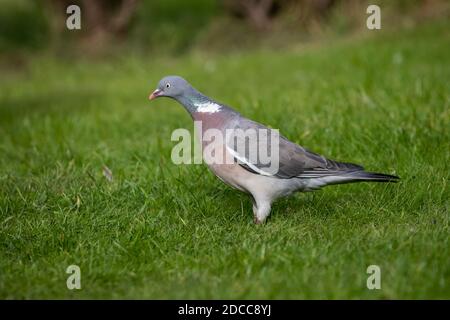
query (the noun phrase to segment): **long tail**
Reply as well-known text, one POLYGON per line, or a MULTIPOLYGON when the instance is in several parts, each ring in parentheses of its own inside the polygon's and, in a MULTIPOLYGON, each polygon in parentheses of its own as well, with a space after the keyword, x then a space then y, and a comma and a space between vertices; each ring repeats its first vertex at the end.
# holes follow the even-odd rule
POLYGON ((341 184, 359 182, 397 182, 401 179, 398 176, 380 173, 362 171, 353 171, 344 173, 337 175, 332 175, 325 177, 320 178, 325 185, 341 184))
POLYGON ((344 162, 340 162, 328 159, 326 159, 327 163, 327 169, 329 169, 321 174, 330 176, 326 178, 336 178, 336 183, 345 183, 370 181, 377 182, 397 182, 400 178, 397 176, 387 174, 372 172, 368 172, 364 170, 364 167, 353 163, 344 162))
POLYGON ((364 167, 353 163, 341 162, 328 159, 326 159, 326 168, 315 168, 303 171, 298 177, 302 179, 306 182, 305 186, 307 190, 315 190, 327 185, 341 184, 359 182, 397 182, 401 179, 398 176, 380 173, 364 171, 364 167))
POLYGON ((354 181, 365 181, 384 182, 398 182, 400 178, 398 176, 380 173, 361 171, 357 171, 350 174, 350 176, 356 180, 354 181))

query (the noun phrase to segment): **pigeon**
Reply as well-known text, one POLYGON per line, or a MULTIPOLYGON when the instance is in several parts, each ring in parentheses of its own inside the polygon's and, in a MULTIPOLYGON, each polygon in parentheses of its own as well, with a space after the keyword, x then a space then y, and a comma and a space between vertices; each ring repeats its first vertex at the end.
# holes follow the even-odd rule
POLYGON ((276 170, 268 169, 267 164, 260 161, 250 161, 248 154, 262 138, 258 136, 254 139, 246 142, 241 139, 235 139, 231 142, 226 139, 201 139, 201 145, 204 149, 214 143, 215 151, 233 161, 216 162, 212 161, 206 161, 207 165, 216 176, 227 184, 250 195, 253 206, 253 220, 257 225, 265 222, 270 213, 272 204, 276 199, 286 196, 298 191, 303 192, 316 190, 328 185, 367 181, 372 182, 397 182, 399 177, 392 175, 365 171, 363 167, 356 164, 336 161, 328 159, 290 141, 275 130, 246 118, 230 107, 214 100, 199 92, 184 79, 178 76, 165 76, 159 83, 156 90, 149 95, 149 100, 164 97, 173 99, 180 103, 188 112, 194 121, 201 123, 201 133, 205 134, 208 130, 214 130, 225 135, 230 132, 241 132, 247 130, 266 130, 266 136, 273 137, 273 141, 277 141, 277 163, 276 170), (247 148, 240 148, 244 142, 247 148))

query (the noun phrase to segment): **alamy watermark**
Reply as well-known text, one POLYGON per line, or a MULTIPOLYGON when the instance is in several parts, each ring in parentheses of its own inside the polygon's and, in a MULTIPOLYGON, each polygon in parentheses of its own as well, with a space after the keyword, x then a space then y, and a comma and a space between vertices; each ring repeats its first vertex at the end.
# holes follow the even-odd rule
POLYGON ((369 30, 377 30, 381 29, 381 10, 379 6, 377 5, 369 5, 366 10, 366 13, 369 14, 369 15, 366 21, 366 25, 369 30))
POLYGON ((236 128, 221 130, 214 128, 210 128, 203 130, 201 121, 194 121, 194 133, 199 139, 192 140, 191 133, 186 129, 181 128, 174 130, 171 136, 171 140, 179 142, 172 149, 171 157, 173 164, 199 164, 203 162, 209 165, 222 164, 233 164, 237 162, 244 165, 257 172, 264 175, 273 175, 277 173, 279 168, 279 133, 277 129, 259 128, 250 128, 246 129, 236 128))
POLYGON ((72 30, 80 30, 81 28, 81 10, 79 6, 77 5, 69 5, 66 9, 66 13, 70 15, 66 18, 66 25, 67 29, 72 30))
POLYGON ((367 279, 366 285, 369 290, 372 290, 377 289, 377 290, 381 289, 381 268, 377 265, 371 265, 369 266, 368 266, 366 271, 369 276, 367 279))
POLYGON ((69 290, 73 290, 75 289, 80 290, 81 288, 81 270, 79 266, 77 265, 71 265, 67 267, 66 272, 66 273, 71 275, 66 279, 66 285, 69 290))
MULTIPOLYGON (((81 30, 81 8, 77 5, 71 4, 66 9, 66 13, 69 15, 66 20, 66 25, 67 29, 72 30, 81 30)), ((366 21, 366 25, 369 30, 377 30, 381 29, 381 10, 379 6, 372 4, 367 7, 366 12, 369 15, 366 21)))

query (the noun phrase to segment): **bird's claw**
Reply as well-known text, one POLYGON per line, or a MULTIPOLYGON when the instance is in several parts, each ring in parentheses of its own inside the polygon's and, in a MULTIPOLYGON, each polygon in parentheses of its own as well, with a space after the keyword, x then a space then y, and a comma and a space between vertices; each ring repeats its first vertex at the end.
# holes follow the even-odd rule
POLYGON ((264 222, 260 220, 259 220, 256 215, 253 217, 253 222, 258 225, 262 224, 264 222))

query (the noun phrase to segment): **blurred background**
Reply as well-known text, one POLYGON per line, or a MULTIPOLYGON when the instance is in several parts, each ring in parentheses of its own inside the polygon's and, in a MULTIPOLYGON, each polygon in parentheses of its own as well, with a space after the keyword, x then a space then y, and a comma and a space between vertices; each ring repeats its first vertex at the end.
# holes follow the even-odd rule
POLYGON ((124 51, 142 53, 150 57, 160 54, 178 55, 194 50, 213 52, 220 52, 264 47, 280 49, 362 32, 368 32, 365 22, 367 18, 366 9, 369 4, 376 4, 382 7, 383 28, 411 27, 427 20, 449 17, 449 2, 444 0, 293 0, 193 0, 189 1, 177 0, 96 0, 92 1, 86 0, 71 1, 67 0, 1 0, 0 23, 0 56, 4 62, 8 60, 20 63, 28 54, 47 53, 56 54, 62 56, 113 55, 124 51), (65 22, 68 16, 65 9, 71 4, 77 4, 81 9, 81 30, 67 30, 65 22))
POLYGON ((450 298, 450 190, 448 186, 450 167, 450 0, 82 0, 0 0, 0 298, 223 298, 230 299, 365 298, 450 298), (289 139, 329 158, 362 164, 371 170, 399 175, 403 180, 398 184, 344 185, 281 200, 274 205, 270 220, 262 229, 252 226, 252 204, 246 196, 222 184, 203 165, 177 166, 171 162, 171 133, 178 128, 193 128, 189 115, 171 99, 147 100, 161 78, 169 74, 181 75, 203 93, 233 107, 247 117, 278 129, 289 139), (367 265, 383 264, 383 290, 366 290, 367 265), (66 268, 74 263, 82 269, 82 290, 68 290, 66 268), (369 30, 366 25, 368 4, 377 4, 381 9, 381 30, 369 30), (68 30, 66 7, 76 3, 81 9, 81 30, 68 30))

